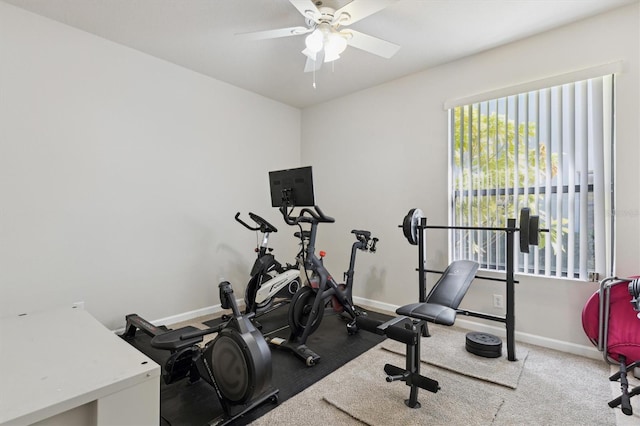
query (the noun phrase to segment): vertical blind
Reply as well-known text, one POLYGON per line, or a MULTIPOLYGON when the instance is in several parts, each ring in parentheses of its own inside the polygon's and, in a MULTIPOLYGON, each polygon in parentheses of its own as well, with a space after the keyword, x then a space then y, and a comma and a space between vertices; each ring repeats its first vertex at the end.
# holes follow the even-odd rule
MULTIPOLYGON (((518 218, 521 207, 529 207, 532 213, 540 216, 541 227, 551 230, 540 236, 540 245, 532 248, 529 254, 516 255, 516 271, 540 275, 588 279, 591 271, 610 276, 612 272, 613 204, 614 75, 600 77, 505 97, 478 102, 449 109, 450 120, 451 174, 451 202, 450 221, 457 226, 504 227, 508 218, 518 218)), ((451 230, 451 259, 473 259, 486 269, 504 270, 506 259, 506 237, 499 232, 451 230)))

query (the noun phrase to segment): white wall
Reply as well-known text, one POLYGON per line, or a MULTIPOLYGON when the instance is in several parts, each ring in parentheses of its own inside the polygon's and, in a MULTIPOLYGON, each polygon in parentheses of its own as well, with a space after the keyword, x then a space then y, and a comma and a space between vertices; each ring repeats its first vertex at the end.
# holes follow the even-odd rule
MULTIPOLYGON (((639 98, 640 13, 638 4, 321 105, 299 111, 0 2, 0 317, 85 300, 87 310, 110 328, 122 327, 124 314, 135 311, 152 320, 219 304, 216 284, 220 276, 230 279, 241 296, 252 261, 255 237, 232 220, 235 212, 253 210, 281 224, 269 201, 267 170, 313 164, 317 202, 337 223, 321 225, 318 248, 328 251, 326 263, 337 276, 347 268, 352 228, 367 228, 380 238, 378 254, 358 253, 355 296, 384 304, 399 305, 417 300, 417 249, 407 243, 397 226, 410 208, 424 209, 431 223, 447 223, 447 120, 443 101, 623 59, 625 67, 617 80, 617 274, 640 273, 640 203, 639 98)), ((580 324, 580 309, 597 286, 591 283, 520 276, 516 294, 517 331, 587 346, 580 324)), ((504 289, 496 283, 478 282, 469 292, 462 307, 498 314, 491 306, 491 295, 504 289)), ((445 234, 429 234, 429 266, 443 268, 447 262, 445 234)), ((286 261, 295 253, 288 228, 271 239, 286 261)))
MULTIPOLYGON (((84 301, 87 310, 110 328, 123 327, 125 313, 137 312, 152 320, 219 304, 217 285, 220 276, 233 282, 237 297, 242 297, 254 255, 255 235, 234 222, 235 211, 254 211, 269 219, 282 221, 270 206, 267 171, 300 164, 300 111, 0 2, 0 316, 5 316, 84 301)), ((288 233, 278 233, 271 239, 292 261, 297 247, 288 233)))
MULTIPOLYGON (((378 254, 361 254, 356 265, 355 296, 394 305, 417 301, 417 248, 408 244, 398 226, 411 207, 422 208, 431 224, 447 224, 447 118, 443 102, 620 60, 624 61, 624 69, 617 79, 617 161, 616 183, 618 217, 616 231, 617 275, 640 274, 640 176, 639 172, 640 96, 640 18, 639 5, 635 4, 591 19, 454 62, 320 105, 303 110, 302 163, 313 165, 316 200, 327 214, 336 217, 336 224, 321 225, 318 248, 328 250, 327 265, 332 272, 346 269, 349 246, 344 240, 351 228, 367 228, 380 237, 378 254)), ((591 347, 584 335, 581 324, 581 308, 597 287, 594 283, 517 276, 521 283, 516 287, 516 328, 519 333, 591 347)), ((492 307, 492 294, 505 292, 503 284, 476 280, 463 302, 463 308, 498 314, 504 313, 492 307)), ((443 269, 448 262, 446 232, 430 231, 428 235, 428 267, 443 269)), ((487 323, 503 328, 498 322, 487 323)))

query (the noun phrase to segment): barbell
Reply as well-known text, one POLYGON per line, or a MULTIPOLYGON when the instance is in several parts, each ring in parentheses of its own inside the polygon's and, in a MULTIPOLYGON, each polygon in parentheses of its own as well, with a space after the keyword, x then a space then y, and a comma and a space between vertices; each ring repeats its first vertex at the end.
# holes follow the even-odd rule
POLYGON ((530 208, 522 208, 520 212, 519 226, 514 228, 506 227, 487 227, 465 226, 453 226, 421 225, 421 220, 425 217, 423 213, 420 209, 415 208, 410 210, 404 218, 402 226, 404 235, 410 244, 414 245, 418 245, 419 231, 422 229, 441 229, 464 230, 496 231, 511 232, 519 232, 520 251, 523 253, 529 253, 529 245, 537 246, 539 243, 539 232, 549 232, 549 229, 539 229, 539 216, 530 214, 530 208))

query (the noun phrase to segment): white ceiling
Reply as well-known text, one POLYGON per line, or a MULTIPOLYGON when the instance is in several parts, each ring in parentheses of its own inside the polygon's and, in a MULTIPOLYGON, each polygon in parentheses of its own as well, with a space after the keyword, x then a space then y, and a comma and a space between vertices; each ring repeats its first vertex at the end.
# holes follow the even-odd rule
MULTIPOLYGON (((288 0, 1 0, 6 2, 231 84, 299 108, 305 107, 373 86, 469 55, 607 11, 640 0, 398 0, 385 9, 353 24, 350 28, 401 45, 400 51, 394 57, 387 59, 350 47, 334 63, 326 64, 315 74, 316 88, 313 88, 313 73, 303 73, 305 58, 301 52, 304 47, 304 35, 266 40, 247 40, 236 35, 240 33, 305 25, 303 17, 288 0)), ((350 2, 346 0, 323 0, 325 5, 336 9, 350 2)))

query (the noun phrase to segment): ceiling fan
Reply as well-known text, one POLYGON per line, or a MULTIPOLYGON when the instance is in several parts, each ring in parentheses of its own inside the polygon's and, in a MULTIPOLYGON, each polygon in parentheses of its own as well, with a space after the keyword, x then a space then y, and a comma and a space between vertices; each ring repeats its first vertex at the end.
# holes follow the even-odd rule
POLYGON ((385 58, 390 58, 399 50, 400 46, 378 38, 356 31, 346 27, 385 8, 398 0, 354 0, 337 10, 323 4, 323 1, 301 0, 289 0, 292 5, 302 14, 305 19, 306 26, 300 26, 240 34, 244 37, 255 40, 276 38, 308 34, 305 40, 305 49, 301 52, 307 57, 304 72, 316 71, 321 67, 323 62, 331 62, 339 58, 348 45, 385 58))

